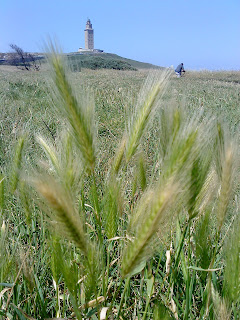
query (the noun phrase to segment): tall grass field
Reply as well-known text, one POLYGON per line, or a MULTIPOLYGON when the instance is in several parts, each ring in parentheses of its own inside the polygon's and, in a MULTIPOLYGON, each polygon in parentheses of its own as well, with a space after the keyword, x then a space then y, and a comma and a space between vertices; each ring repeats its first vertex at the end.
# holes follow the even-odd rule
POLYGON ((240 231, 239 139, 240 119, 240 72, 188 71, 184 77, 177 79, 172 69, 127 71, 82 69, 73 73, 62 57, 52 48, 48 63, 43 65, 40 71, 25 71, 9 66, 0 66, 0 298, 0 318, 12 320, 65 319, 131 319, 136 320, 157 319, 240 319, 240 231))

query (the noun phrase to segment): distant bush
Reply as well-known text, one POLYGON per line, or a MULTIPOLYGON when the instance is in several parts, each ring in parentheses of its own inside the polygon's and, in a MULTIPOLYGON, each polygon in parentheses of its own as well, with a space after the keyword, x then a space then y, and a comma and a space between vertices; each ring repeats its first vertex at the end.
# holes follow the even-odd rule
POLYGON ((39 57, 33 54, 25 52, 24 50, 15 44, 10 44, 10 48, 14 51, 9 54, 8 55, 6 61, 7 64, 13 65, 19 68, 21 68, 28 71, 32 69, 38 71, 40 70, 40 65, 38 60, 42 59, 42 57, 39 58, 39 57))
POLYGON ((133 67, 130 63, 120 60, 114 59, 105 59, 101 57, 95 56, 88 56, 83 58, 82 60, 80 56, 71 56, 67 58, 70 65, 72 71, 76 72, 81 70, 81 68, 85 68, 94 70, 99 69, 106 69, 125 70, 132 70, 137 71, 137 69, 133 67))

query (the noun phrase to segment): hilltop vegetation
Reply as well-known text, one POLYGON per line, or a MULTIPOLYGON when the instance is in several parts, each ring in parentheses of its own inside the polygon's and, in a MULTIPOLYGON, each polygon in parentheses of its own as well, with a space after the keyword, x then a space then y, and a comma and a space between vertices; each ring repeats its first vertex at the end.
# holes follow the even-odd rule
POLYGON ((121 57, 115 54, 107 53, 86 53, 82 54, 78 53, 74 53, 67 56, 70 62, 70 66, 72 64, 74 70, 81 68, 80 67, 92 69, 99 69, 104 68, 109 69, 126 70, 149 69, 155 69, 160 67, 154 65, 133 60, 121 57))
POLYGON ((70 55, 72 56, 68 56, 68 62, 71 70, 74 71, 79 71, 82 69, 80 68, 85 68, 94 70, 99 69, 106 69, 125 70, 130 70, 137 71, 137 69, 135 68, 130 64, 125 61, 116 59, 106 59, 100 56, 88 55, 70 55))
MULTIPOLYGON (((136 71, 139 69, 157 69, 162 68, 151 64, 137 61, 129 59, 119 56, 115 54, 107 53, 95 53, 91 52, 87 53, 77 53, 64 54, 64 56, 67 60, 70 67, 72 71, 81 71, 81 68, 92 69, 92 70, 101 69, 129 70, 136 71)), ((3 64, 17 65, 22 65, 22 58, 16 58, 13 53, 6 54, 2 53, 0 56, 0 65, 3 64)), ((43 63, 47 61, 44 57, 44 54, 40 54, 36 53, 31 54, 27 53, 33 61, 34 58, 36 61, 41 60, 40 62, 43 63)), ((30 59, 24 59, 27 61, 30 59)))

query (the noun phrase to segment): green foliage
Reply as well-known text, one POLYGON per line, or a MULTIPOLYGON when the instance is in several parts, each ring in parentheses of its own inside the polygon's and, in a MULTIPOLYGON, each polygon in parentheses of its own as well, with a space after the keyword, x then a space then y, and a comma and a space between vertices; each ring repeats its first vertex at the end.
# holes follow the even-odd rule
POLYGON ((18 142, 16 147, 14 156, 12 172, 11 181, 11 187, 13 192, 16 190, 19 179, 19 174, 21 167, 22 155, 23 153, 24 139, 25 138, 21 137, 18 142))
POLYGON ((99 69, 104 69, 125 70, 131 70, 136 71, 137 69, 135 68, 129 63, 125 61, 116 59, 105 59, 99 56, 92 56, 90 55, 81 60, 81 56, 69 56, 68 58, 68 62, 70 67, 72 71, 76 72, 81 70, 81 68, 85 68, 94 70, 99 69))
POLYGON ((239 300, 240 294, 240 235, 239 231, 240 225, 240 219, 238 215, 234 224, 231 235, 230 234, 228 239, 225 245, 224 251, 225 259, 226 266, 225 266, 224 289, 224 298, 228 301, 230 305, 233 304, 239 308, 240 302, 240 298, 239 300))
POLYGON ((11 78, 10 74, 2 72, 7 81, 1 79, 2 100, 9 108, 2 107, 3 122, 2 131, 0 189, 1 193, 0 230, 0 314, 11 319, 33 319, 50 318, 79 319, 101 319, 106 314, 105 319, 202 319, 227 319, 239 317, 239 239, 238 182, 239 167, 236 145, 224 123, 209 115, 209 109, 220 112, 217 108, 219 98, 224 97, 224 108, 221 112, 226 114, 235 108, 231 131, 236 133, 236 123, 240 120, 236 103, 236 83, 230 82, 228 77, 217 74, 211 81, 211 95, 209 89, 209 75, 191 74, 176 82, 172 75, 159 71, 150 75, 138 94, 139 89, 146 77, 145 73, 118 72, 113 70, 86 71, 82 69, 82 73, 68 73, 61 56, 54 51, 50 58, 51 70, 41 71, 36 75, 17 73, 11 78), (225 78, 227 82, 220 92, 216 88, 225 78), (181 95, 187 89, 186 101, 182 106, 181 95), (205 109, 199 107, 199 98, 204 99, 205 109), (44 76, 54 79, 46 86, 44 76), (20 134, 27 131, 27 138, 23 140, 20 134), (9 153, 13 155, 8 162, 9 153))
MULTIPOLYGON (((212 253, 213 242, 212 235, 210 214, 211 214, 210 210, 209 210, 204 214, 206 215, 201 216, 196 226, 195 240, 196 244, 196 251, 197 265, 202 268, 207 269, 209 267, 211 260, 213 252, 212 253)), ((203 280, 206 278, 207 274, 205 273, 201 273, 200 276, 203 280)))
POLYGON ((125 66, 131 66, 134 70, 139 69, 161 69, 161 67, 147 63, 137 61, 129 59, 119 56, 115 54, 102 52, 100 53, 90 52, 88 52, 83 53, 76 53, 68 54, 67 57, 70 67, 73 66, 73 71, 80 71, 82 63, 84 64, 86 60, 87 63, 93 59, 96 61, 99 57, 101 59, 99 60, 104 60, 106 65, 107 65, 109 60, 115 63, 120 62, 120 64, 124 63, 125 66))

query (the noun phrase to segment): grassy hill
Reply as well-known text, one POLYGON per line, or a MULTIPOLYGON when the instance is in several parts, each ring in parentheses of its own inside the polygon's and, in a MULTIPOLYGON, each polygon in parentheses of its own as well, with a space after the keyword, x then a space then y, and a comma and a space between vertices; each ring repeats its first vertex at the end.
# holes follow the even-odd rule
MULTIPOLYGON (((73 71, 78 71, 82 68, 93 69, 105 69, 128 70, 149 69, 157 69, 161 68, 161 67, 148 63, 146 63, 125 58, 115 54, 100 52, 102 53, 94 52, 86 52, 82 53, 76 52, 64 54, 65 58, 66 56, 73 71)), ((22 58, 13 53, 0 53, 0 64, 5 64, 22 65, 22 58)), ((35 53, 31 53, 31 56, 35 58, 35 60, 41 59, 44 63, 44 54, 35 53)), ((25 57, 25 61, 30 58, 25 57)))
POLYGON ((109 53, 94 53, 90 52, 84 53, 80 53, 76 52, 78 53, 73 53, 67 54, 68 58, 73 62, 78 64, 82 64, 83 67, 85 67, 84 65, 89 62, 93 62, 94 63, 98 61, 104 62, 107 64, 111 62, 112 63, 116 63, 116 64, 121 62, 120 67, 122 66, 124 70, 126 66, 126 70, 127 69, 153 69, 160 68, 162 67, 158 66, 148 63, 141 62, 130 59, 125 58, 115 54, 109 53), (129 68, 127 68, 128 65, 129 68))

